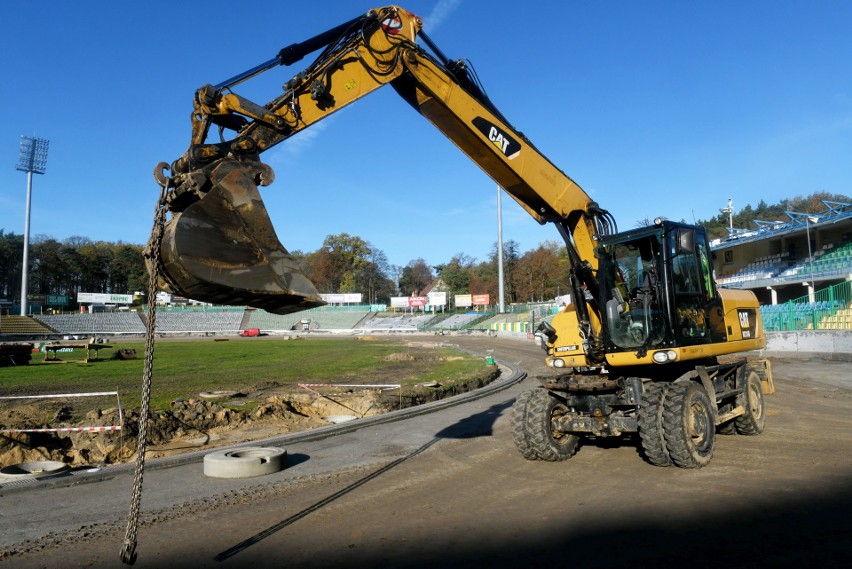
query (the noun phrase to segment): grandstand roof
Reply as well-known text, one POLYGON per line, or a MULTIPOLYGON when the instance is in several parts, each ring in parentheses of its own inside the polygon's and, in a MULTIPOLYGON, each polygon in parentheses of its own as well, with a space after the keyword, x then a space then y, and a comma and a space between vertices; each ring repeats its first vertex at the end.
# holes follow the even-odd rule
POLYGON ((730 228, 728 238, 713 240, 710 245, 712 250, 719 250, 736 247, 745 243, 781 236, 807 230, 808 218, 817 217, 817 222, 809 223, 811 227, 817 228, 828 225, 832 225, 852 219, 852 204, 826 200, 821 200, 826 207, 826 211, 819 213, 808 213, 793 211, 784 212, 789 217, 789 221, 770 221, 754 220, 758 228, 751 230, 730 228))

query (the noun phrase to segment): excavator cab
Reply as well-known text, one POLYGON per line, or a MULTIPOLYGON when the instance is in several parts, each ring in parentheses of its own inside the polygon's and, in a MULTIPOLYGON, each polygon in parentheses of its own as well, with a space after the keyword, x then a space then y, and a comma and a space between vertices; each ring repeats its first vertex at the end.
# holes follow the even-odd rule
POLYGON ((721 302, 714 283, 706 237, 703 228, 661 220, 653 226, 612 235, 604 239, 601 286, 605 309, 606 333, 611 351, 645 351, 656 348, 685 346, 725 340, 724 328, 714 324, 721 309, 721 302))

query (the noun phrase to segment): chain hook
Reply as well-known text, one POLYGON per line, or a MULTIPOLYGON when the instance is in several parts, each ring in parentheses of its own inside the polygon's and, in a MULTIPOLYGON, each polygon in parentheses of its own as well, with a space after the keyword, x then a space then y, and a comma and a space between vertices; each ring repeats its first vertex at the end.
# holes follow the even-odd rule
POLYGON ((156 301, 157 287, 161 264, 161 247, 166 215, 166 198, 171 179, 163 173, 170 168, 167 163, 159 163, 154 171, 154 177, 161 188, 161 195, 156 207, 151 235, 144 254, 149 261, 148 306, 145 342, 146 346, 142 382, 142 392, 137 439, 136 464, 124 543, 120 553, 121 562, 132 566, 136 561, 137 534, 147 442, 148 421, 150 417, 150 407, 154 357, 156 320, 156 301))
POLYGON ((171 167, 168 163, 164 162, 159 162, 155 167, 153 171, 153 175, 155 180, 159 186, 163 188, 167 188, 171 180, 171 176, 164 173, 167 171, 171 174, 171 167))
POLYGON ((137 555, 135 549, 135 544, 126 542, 125 543, 120 552, 120 557, 122 562, 127 565, 134 565, 137 559, 137 555))

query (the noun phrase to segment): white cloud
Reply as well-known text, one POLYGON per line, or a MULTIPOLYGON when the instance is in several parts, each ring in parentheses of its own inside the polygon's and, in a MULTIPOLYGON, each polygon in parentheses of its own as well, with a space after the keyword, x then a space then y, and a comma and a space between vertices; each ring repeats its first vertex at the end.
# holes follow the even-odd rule
POLYGON ((426 27, 427 25, 429 34, 432 34, 446 18, 450 16, 461 3, 461 0, 439 0, 427 17, 424 20, 426 27))
POLYGON ((268 154, 266 160, 270 165, 274 167, 291 163, 303 153, 314 145, 322 134, 330 125, 334 117, 328 117, 322 121, 314 124, 292 136, 278 145, 273 152, 268 154))

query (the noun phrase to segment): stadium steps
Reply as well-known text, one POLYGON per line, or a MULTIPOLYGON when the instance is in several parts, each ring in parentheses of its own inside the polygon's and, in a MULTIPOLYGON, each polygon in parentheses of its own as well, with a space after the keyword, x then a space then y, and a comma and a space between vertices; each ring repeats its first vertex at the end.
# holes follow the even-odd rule
POLYGON ((25 316, 2 316, 0 319, 0 334, 8 335, 19 334, 53 334, 58 333, 54 329, 33 317, 25 316))
POLYGON ((368 322, 376 316, 377 312, 369 312, 352 327, 354 328, 361 328, 365 327, 367 322, 368 322))
POLYGON ((240 324, 240 330, 246 330, 253 327, 250 325, 251 313, 248 309, 243 314, 240 324))

